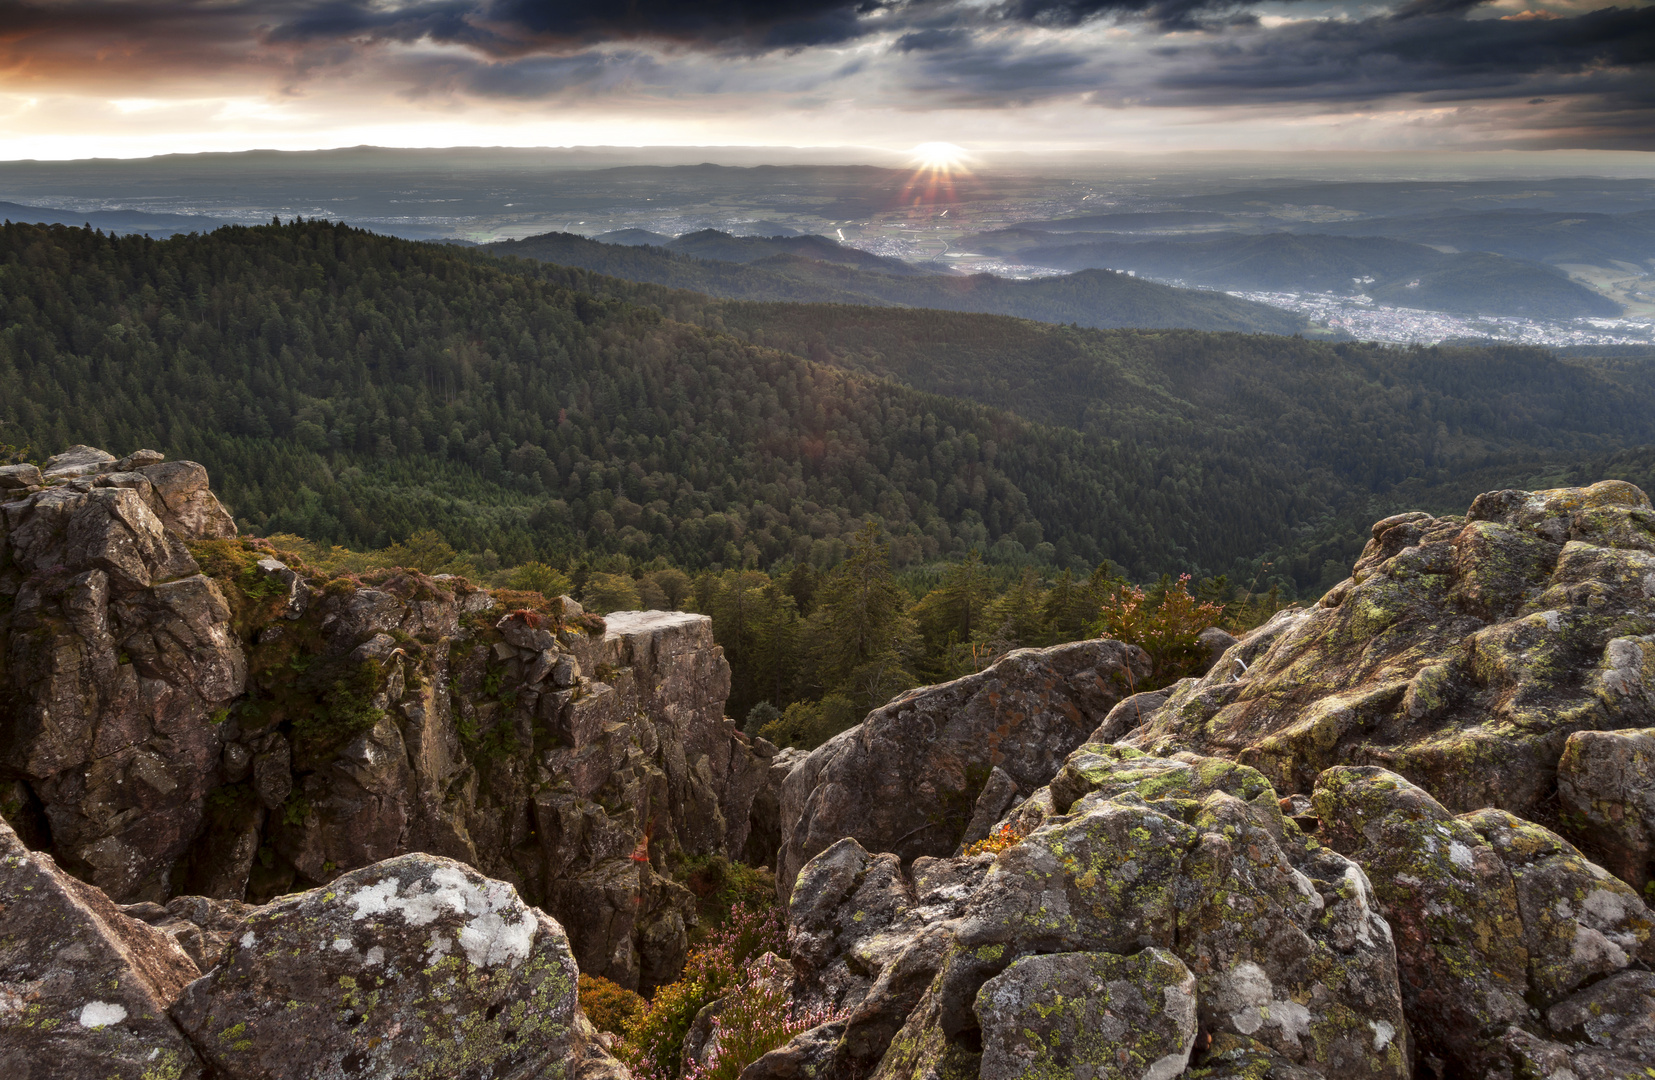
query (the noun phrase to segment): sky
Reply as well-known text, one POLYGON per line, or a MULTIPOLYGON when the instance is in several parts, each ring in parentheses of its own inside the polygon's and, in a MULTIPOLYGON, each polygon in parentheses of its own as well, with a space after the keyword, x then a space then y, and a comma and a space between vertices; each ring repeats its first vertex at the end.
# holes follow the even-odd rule
POLYGON ((1655 150, 1655 0, 1605 6, 1596 0, 786 0, 560 0, 0 0, 0 159, 108 157, 260 148, 313 149, 352 145, 419 146, 699 145, 904 147, 946 141, 976 152, 1411 150, 1655 150))

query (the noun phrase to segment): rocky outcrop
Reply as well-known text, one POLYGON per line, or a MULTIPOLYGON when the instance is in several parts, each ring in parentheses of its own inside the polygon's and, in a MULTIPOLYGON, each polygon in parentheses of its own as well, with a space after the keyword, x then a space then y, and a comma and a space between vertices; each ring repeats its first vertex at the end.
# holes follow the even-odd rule
POLYGON ((375 1076, 595 1080, 630 1080, 579 1007, 576 965, 561 925, 525 903, 509 883, 491 880, 452 860, 421 854, 406 855, 340 876, 330 884, 258 907, 183 896, 164 908, 149 901, 120 910, 99 890, 59 870, 49 855, 31 851, 0 821, 0 1060, 21 1078, 168 1080, 375 1076))
MULTIPOLYGON (((675 978, 684 958, 695 901, 671 876, 686 856, 759 854, 752 845, 778 844, 775 748, 761 754, 723 713, 730 673, 705 616, 651 611, 589 617, 570 599, 481 591, 460 580, 397 570, 326 577, 261 541, 240 540, 200 466, 143 450, 126 459, 78 446, 38 468, 10 467, 0 483, 0 809, 69 870, 126 904, 165 905, 174 894, 253 902, 328 882, 352 870, 417 850, 456 859, 512 886, 567 924, 582 969, 643 990, 675 978)), ((177 939, 203 951, 181 916, 147 913, 177 939)))
POLYGON ((11 1077, 119 1078, 123 1080, 196 1080, 203 1069, 190 1044, 167 1018, 166 1009, 187 984, 200 976, 197 966, 167 935, 123 914, 101 891, 61 871, 49 855, 28 850, 5 823, 0 820, 0 1067, 11 1077))
POLYGON ((1131 750, 1089 743, 1070 758, 1063 772, 1075 779, 1050 816, 1000 855, 916 860, 907 871, 893 854, 872 855, 848 839, 816 856, 800 873, 789 911, 799 996, 851 1009, 835 1047, 814 1064, 821 1076, 1077 1075, 1134 1061, 1132 1075, 1177 1076, 1189 1065, 1205 1067, 1239 1060, 1294 1076, 1409 1076, 1411 1060, 1393 939, 1360 866, 1305 837, 1281 812, 1271 786, 1253 769, 1208 757, 1151 758, 1131 750))
POLYGON ((80 446, 49 460, 39 482, 0 490, 0 766, 21 787, 8 799, 17 818, 40 816, 40 831, 63 866, 120 900, 164 900, 170 891, 169 872, 203 829, 203 801, 212 789, 224 741, 211 720, 243 692, 246 676, 245 652, 230 625, 231 611, 217 582, 204 574, 186 543, 235 533, 233 523, 206 487, 205 472, 191 463, 117 462, 108 454, 80 446))
POLYGON ((1568 831, 1591 851, 1605 867, 1642 892, 1655 880, 1655 778, 1655 729, 1644 728, 1619 731, 1582 731, 1570 736, 1558 765, 1558 791, 1560 815, 1568 831))
POLYGON ((1070 751, 1080 744, 1151 669, 1143 651, 1117 642, 1095 640, 1010 653, 985 671, 938 686, 921 688, 900 696, 815 750, 786 777, 781 798, 782 842, 777 868, 777 885, 784 899, 804 863, 842 838, 850 836, 870 850, 893 852, 907 861, 922 855, 945 856, 954 853, 973 819, 976 801, 987 791, 1005 801, 1005 782, 986 787, 995 770, 1015 787, 1014 799, 1026 796, 1047 782, 1070 751))
POLYGON ((1464 518, 1404 514, 1379 521, 1351 576, 1309 609, 1285 611, 1232 647, 1205 677, 1179 684, 1163 706, 1126 740, 1155 754, 1182 750, 1226 756, 1252 764, 1286 792, 1308 792, 1321 770, 1338 764, 1382 766, 1410 778, 1455 812, 1491 806, 1557 824, 1552 798, 1565 745, 1574 732, 1649 727, 1655 721, 1655 512, 1643 492, 1625 482, 1607 481, 1589 487, 1536 492, 1505 491, 1479 495, 1464 518))

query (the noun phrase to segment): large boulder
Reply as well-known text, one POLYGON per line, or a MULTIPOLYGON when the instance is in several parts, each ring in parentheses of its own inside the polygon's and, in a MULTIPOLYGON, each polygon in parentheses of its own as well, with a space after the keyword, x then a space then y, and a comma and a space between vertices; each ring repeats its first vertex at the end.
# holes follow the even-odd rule
POLYGON ((804 863, 842 838, 851 836, 870 851, 891 852, 905 859, 952 855, 969 827, 976 804, 995 769, 1012 782, 1018 799, 1044 785, 1065 759, 1150 672, 1149 658, 1138 648, 1113 641, 1089 640, 1050 648, 1015 650, 982 672, 944 684, 907 692, 872 713, 860 724, 830 739, 790 772, 784 784, 781 805, 783 845, 778 856, 777 884, 784 901, 804 863))
MULTIPOLYGON (((1578 1007, 1567 1005, 1578 992, 1655 960, 1655 918, 1631 888, 1585 858, 1556 833, 1501 810, 1485 809, 1456 817, 1423 790, 1394 773, 1371 767, 1338 767, 1319 777, 1312 802, 1321 824, 1317 836, 1363 865, 1394 936, 1408 1020, 1425 1061, 1444 1075, 1513 1076, 1514 1060, 1540 1060, 1553 1041, 1575 1041, 1578 1007)), ((1625 1043, 1623 1023, 1604 1035, 1608 1044, 1625 1043)))
POLYGON ((194 1080, 202 1075, 201 1064, 190 1044, 167 1017, 167 1009, 200 971, 168 935, 122 913, 103 893, 59 869, 50 855, 27 850, 10 827, 0 820, 0 1070, 12 1078, 51 1077, 66 1080, 194 1080))
POLYGON ((1284 792, 1307 793, 1321 770, 1336 765, 1377 765, 1404 775, 1456 812, 1494 805, 1532 820, 1553 820, 1558 759, 1576 731, 1649 727, 1655 722, 1655 511, 1642 491, 1622 481, 1604 481, 1587 488, 1481 494, 1463 518, 1410 513, 1381 520, 1349 577, 1307 610, 1287 610, 1231 648, 1202 679, 1183 682, 1127 742, 1157 754, 1182 750, 1226 756, 1254 765, 1284 792))
POLYGON ((1106 1076, 1118 1072, 1149 1080, 1171 1080, 1184 1072, 1197 1036, 1196 982, 1187 967, 1174 955, 1152 946, 1127 957, 1100 952, 1025 956, 984 984, 973 1007, 980 1024, 983 1052, 979 1075, 984 1080, 1013 1080, 1033 1076, 1106 1076))
POLYGON ((262 907, 240 924, 230 953, 217 968, 188 986, 170 1011, 217 1075, 228 1080, 306 1080, 319 1076, 379 1075, 409 1078, 572 1077, 592 1035, 580 1021, 575 963, 562 928, 547 915, 523 903, 511 885, 485 878, 462 864, 436 856, 410 854, 343 875, 328 885, 262 907))

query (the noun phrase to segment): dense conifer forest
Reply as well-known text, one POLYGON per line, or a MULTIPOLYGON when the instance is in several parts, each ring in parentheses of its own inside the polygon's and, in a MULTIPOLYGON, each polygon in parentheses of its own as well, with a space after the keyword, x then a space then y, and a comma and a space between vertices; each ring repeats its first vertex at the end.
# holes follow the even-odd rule
POLYGON ((490 566, 670 565, 686 571, 836 566, 869 518, 883 529, 895 568, 917 572, 978 551, 989 565, 1088 575, 1104 560, 1138 581, 1178 572, 1273 582, 1291 594, 1328 585, 1359 541, 1317 532, 1343 512, 1367 513, 1393 489, 1426 490, 1475 471, 1533 471, 1652 441, 1655 395, 1640 365, 1599 366, 1525 349, 1399 349, 1255 335, 1093 330, 955 312, 734 302, 312 222, 242 228, 158 241, 71 228, 7 225, 0 232, 0 441, 46 454, 77 441, 124 450, 145 446, 205 462, 245 528, 363 549, 383 548, 425 529, 490 566))

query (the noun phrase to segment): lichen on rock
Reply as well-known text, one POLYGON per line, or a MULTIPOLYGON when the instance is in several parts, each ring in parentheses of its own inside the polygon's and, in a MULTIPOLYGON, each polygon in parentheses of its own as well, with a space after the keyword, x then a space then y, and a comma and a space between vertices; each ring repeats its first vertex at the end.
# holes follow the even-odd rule
POLYGON ((262 907, 239 925, 232 952, 215 970, 187 987, 171 1013, 218 1075, 237 1080, 345 1077, 362 1073, 409 1077, 571 1076, 582 1046, 576 985, 578 972, 563 929, 545 914, 523 903, 509 884, 488 880, 459 862, 413 853, 344 875, 329 885, 262 907))

